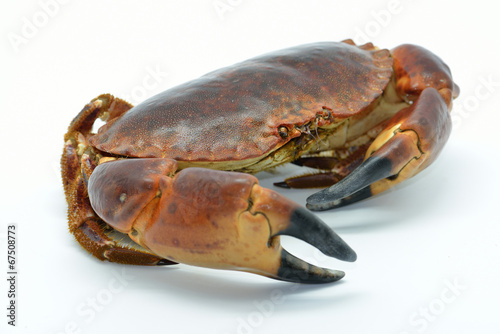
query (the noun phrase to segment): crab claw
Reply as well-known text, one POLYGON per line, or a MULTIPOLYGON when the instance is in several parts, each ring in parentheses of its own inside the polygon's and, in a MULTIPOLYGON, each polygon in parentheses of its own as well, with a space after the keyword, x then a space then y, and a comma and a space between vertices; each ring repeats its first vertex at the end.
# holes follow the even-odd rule
POLYGON ((168 159, 127 159, 100 164, 94 171, 89 180, 89 198, 95 212, 106 222, 117 231, 128 234, 132 240, 153 253, 171 261, 210 268, 239 270, 258 274, 281 280, 305 283, 323 283, 335 281, 343 277, 343 272, 314 266, 289 254, 280 244, 280 235, 290 235, 306 241, 327 255, 346 261, 354 261, 357 255, 348 245, 315 215, 274 191, 260 187, 256 178, 247 174, 217 171, 199 168, 188 168, 174 174, 177 168, 176 161, 168 159))
POLYGON ((372 196, 386 190, 423 170, 439 155, 450 134, 451 128, 451 122, 446 101, 450 99, 451 92, 446 89, 439 92, 433 88, 427 88, 421 94, 417 101, 412 105, 398 112, 368 149, 363 163, 349 175, 336 184, 310 196, 307 200, 307 207, 312 210, 323 210, 343 206, 372 196))
POLYGON ((423 170, 436 159, 448 139, 451 129, 451 119, 449 113, 452 106, 452 99, 459 96, 459 88, 453 81, 449 67, 438 57, 429 51, 419 46, 408 44, 397 46, 391 53, 394 60, 394 83, 397 94, 410 105, 397 112, 367 150, 363 163, 344 179, 331 187, 310 196, 307 200, 307 207, 312 210, 324 210, 341 206, 361 200, 386 190, 423 170))

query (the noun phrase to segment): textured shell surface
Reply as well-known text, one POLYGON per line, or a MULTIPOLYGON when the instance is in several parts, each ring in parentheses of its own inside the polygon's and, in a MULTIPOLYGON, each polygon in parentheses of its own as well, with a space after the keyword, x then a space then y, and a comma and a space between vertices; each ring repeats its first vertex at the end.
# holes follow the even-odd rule
POLYGON ((91 138, 91 144, 99 149, 113 154, 134 157, 167 157, 182 161, 231 161, 249 159, 264 156, 284 145, 295 136, 291 130, 289 136, 280 135, 280 126, 289 129, 311 122, 326 108, 331 111, 332 119, 342 119, 360 112, 380 96, 392 77, 392 59, 388 50, 366 49, 345 43, 323 42, 294 47, 269 53, 209 73, 199 78, 172 88, 145 101, 100 128, 97 134, 91 138))

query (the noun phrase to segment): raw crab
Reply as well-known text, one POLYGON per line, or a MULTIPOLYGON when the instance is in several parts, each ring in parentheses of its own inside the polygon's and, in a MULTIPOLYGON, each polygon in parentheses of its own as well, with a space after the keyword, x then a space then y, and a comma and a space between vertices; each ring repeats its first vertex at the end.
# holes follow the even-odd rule
POLYGON ((62 164, 63 183, 69 208, 69 228, 81 245, 99 259, 131 264, 158 265, 181 263, 213 268, 241 270, 283 280, 308 283, 332 282, 343 277, 343 272, 313 266, 288 253, 280 245, 280 235, 291 235, 310 243, 327 255, 348 261, 356 260, 355 252, 325 224, 309 211, 271 190, 260 187, 256 178, 251 174, 289 162, 319 168, 321 172, 285 180, 277 185, 288 187, 329 187, 309 197, 306 206, 312 210, 322 210, 340 206, 372 196, 414 175, 429 165, 438 155, 448 138, 451 128, 449 113, 453 98, 458 97, 458 87, 454 84, 448 67, 435 55, 419 46, 402 44, 391 51, 377 49, 371 43, 356 47, 350 39, 339 43, 315 43, 291 48, 271 53, 216 71, 157 95, 134 107, 124 101, 109 95, 102 95, 91 101, 72 122, 66 135, 62 164), (92 129, 98 117, 106 122, 95 134, 92 129))

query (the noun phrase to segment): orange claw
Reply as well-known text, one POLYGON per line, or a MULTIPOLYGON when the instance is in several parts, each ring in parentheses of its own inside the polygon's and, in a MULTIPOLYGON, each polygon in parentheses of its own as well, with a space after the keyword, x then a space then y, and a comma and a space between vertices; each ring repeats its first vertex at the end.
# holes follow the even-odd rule
POLYGON ((288 281, 308 283, 323 283, 335 281, 343 277, 343 272, 313 266, 289 254, 280 245, 280 235, 291 235, 310 243, 327 255, 348 261, 355 261, 356 255, 348 245, 315 215, 274 191, 260 187, 256 178, 248 174, 217 171, 198 168, 187 168, 174 175, 178 164, 172 159, 155 158, 151 159, 131 159, 108 162, 97 166, 89 180, 88 188, 91 205, 96 213, 116 230, 129 235, 131 239, 154 254, 171 261, 210 268, 240 270, 288 281))
POLYGON ((307 200, 307 207, 312 210, 324 210, 349 204, 372 196, 388 189, 420 172, 435 160, 444 146, 451 132, 451 119, 449 113, 451 109, 452 99, 459 95, 459 87, 453 82, 449 68, 435 55, 423 48, 412 45, 402 45, 393 50, 396 89, 399 95, 411 104, 394 115, 367 150, 365 159, 361 165, 345 178, 336 184, 310 196, 307 200))

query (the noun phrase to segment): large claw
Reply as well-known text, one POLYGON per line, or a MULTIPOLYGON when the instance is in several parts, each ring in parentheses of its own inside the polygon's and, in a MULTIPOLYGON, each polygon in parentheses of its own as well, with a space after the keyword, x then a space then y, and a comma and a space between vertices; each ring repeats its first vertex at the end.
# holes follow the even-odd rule
POLYGON ((402 45, 392 51, 396 81, 396 89, 399 95, 411 105, 401 110, 391 118, 385 128, 367 150, 363 163, 349 175, 336 184, 310 196, 307 200, 307 207, 312 210, 325 210, 353 203, 384 191, 420 172, 436 159, 448 139, 451 129, 451 119, 449 113, 452 103, 452 99, 458 96, 459 88, 453 81, 448 67, 436 56, 430 52, 420 47, 412 45, 402 45))
POLYGON ((216 171, 198 168, 187 168, 174 175, 177 167, 175 161, 168 159, 128 159, 104 163, 98 166, 90 177, 88 187, 91 204, 96 213, 113 228, 128 235, 141 246, 168 260, 198 266, 246 271, 282 280, 306 283, 323 283, 335 281, 343 277, 344 272, 317 267, 295 257, 281 247, 279 235, 290 235, 306 241, 327 255, 346 261, 355 261, 357 255, 348 245, 315 215, 274 191, 260 187, 256 178, 246 174, 216 171))
POLYGON ((449 136, 451 129, 451 122, 446 103, 436 89, 428 88, 422 94, 415 104, 402 110, 395 115, 386 128, 376 139, 369 148, 366 154, 366 158, 360 166, 345 178, 336 184, 310 196, 307 200, 307 208, 314 210, 324 210, 349 204, 366 198, 386 190, 418 173, 430 164, 440 153, 449 136))

